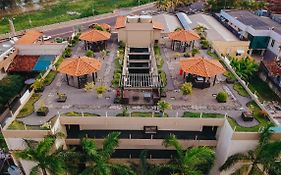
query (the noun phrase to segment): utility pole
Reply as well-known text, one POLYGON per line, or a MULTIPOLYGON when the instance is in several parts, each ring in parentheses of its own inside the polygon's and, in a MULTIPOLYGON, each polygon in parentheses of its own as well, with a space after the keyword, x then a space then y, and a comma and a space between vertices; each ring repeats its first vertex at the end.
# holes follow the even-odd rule
POLYGON ((224 9, 226 9, 226 1, 228 0, 225 0, 224 3, 224 9))
POLYGON ((10 32, 13 38, 16 34, 15 29, 13 21, 14 18, 10 17, 12 18, 8 18, 10 28, 10 32))

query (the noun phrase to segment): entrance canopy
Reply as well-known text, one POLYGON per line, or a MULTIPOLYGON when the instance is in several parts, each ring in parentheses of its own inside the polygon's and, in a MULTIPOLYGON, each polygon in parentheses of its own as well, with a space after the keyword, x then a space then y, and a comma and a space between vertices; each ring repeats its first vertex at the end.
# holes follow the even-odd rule
POLYGON ((168 34, 169 39, 176 41, 184 42, 188 42, 198 40, 200 39, 200 36, 198 34, 191 30, 186 30, 180 29, 178 30, 177 30, 168 34))
POLYGON ((213 77, 219 74, 221 74, 225 72, 226 71, 219 61, 212 59, 205 58, 201 57, 196 57, 194 58, 190 58, 183 60, 180 61, 180 66, 183 71, 187 73, 203 77, 213 77))
POLYGON ((61 74, 62 73, 69 75, 78 77, 84 75, 90 74, 96 72, 101 69, 101 65, 102 65, 100 61, 94 58, 84 57, 81 57, 77 58, 73 58, 65 59, 61 64, 58 70, 61 74))
POLYGON ((85 32, 84 32, 80 35, 79 39, 84 41, 91 42, 105 41, 110 39, 111 35, 109 32, 97 30, 96 29, 92 29, 92 30, 85 32))

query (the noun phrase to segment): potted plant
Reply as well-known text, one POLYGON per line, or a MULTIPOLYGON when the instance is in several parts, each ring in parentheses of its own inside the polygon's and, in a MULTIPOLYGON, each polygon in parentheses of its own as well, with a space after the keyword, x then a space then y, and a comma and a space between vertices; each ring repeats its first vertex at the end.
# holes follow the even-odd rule
POLYGON ((192 83, 188 82, 185 82, 181 87, 180 89, 182 93, 184 101, 185 100, 187 100, 187 95, 190 95, 192 92, 192 83))
POLYGON ((49 110, 47 106, 46 106, 44 102, 42 102, 39 108, 36 112, 37 115, 40 116, 46 116, 48 114, 49 110))
POLYGON ((86 92, 90 92, 93 91, 95 84, 94 82, 87 82, 84 86, 84 88, 83 88, 86 92))
POLYGON ((98 94, 98 98, 102 98, 103 93, 107 91, 107 88, 104 86, 98 86, 96 89, 96 93, 98 94))
POLYGON ((222 91, 218 93, 216 97, 216 100, 220 103, 226 103, 228 98, 228 94, 226 92, 222 91))
POLYGON ((199 53, 200 53, 199 49, 197 48, 193 48, 191 52, 192 56, 194 56, 199 53))
POLYGON ((164 116, 165 113, 164 113, 166 109, 171 109, 171 105, 167 102, 163 100, 162 100, 157 103, 157 104, 159 108, 161 117, 165 117, 164 116))
POLYGON ((57 92, 59 93, 56 94, 58 95, 57 102, 62 102, 62 103, 66 102, 67 97, 66 94, 62 93, 57 92))
POLYGON ((91 50, 87 50, 85 56, 90 57, 94 57, 94 52, 91 50))
POLYGON ((43 92, 44 90, 44 78, 39 78, 35 80, 35 81, 31 86, 34 90, 35 93, 43 92))

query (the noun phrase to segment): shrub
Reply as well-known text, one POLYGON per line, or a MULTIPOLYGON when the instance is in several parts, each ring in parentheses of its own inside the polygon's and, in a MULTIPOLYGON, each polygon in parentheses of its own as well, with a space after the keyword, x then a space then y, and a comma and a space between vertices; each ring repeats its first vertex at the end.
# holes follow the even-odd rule
POLYGON ((104 86, 98 86, 96 89, 97 94, 102 94, 107 91, 107 88, 104 86))
POLYGON ((181 87, 180 89, 183 95, 188 95, 192 93, 192 83, 188 82, 190 83, 185 82, 181 87))
POLYGON ((216 98, 219 103, 225 103, 226 102, 228 98, 228 94, 225 92, 223 91, 218 93, 216 98))
POLYGON ((118 47, 121 48, 125 48, 125 43, 123 41, 119 41, 118 43, 118 47))
POLYGON ((199 53, 200 53, 199 49, 197 48, 193 48, 191 52, 192 56, 194 56, 199 53))
POLYGON ((39 90, 43 88, 44 88, 44 78, 39 78, 35 80, 35 82, 30 86, 35 90, 39 90))
POLYGON ((201 40, 200 42, 202 49, 208 49, 210 46, 208 40, 201 40))
POLYGON ((93 57, 94 56, 94 52, 91 50, 87 50, 85 54, 85 56, 89 57, 93 57))
POLYGON ((184 54, 184 57, 190 57, 191 56, 190 51, 186 51, 184 54))
POLYGON ((66 48, 63 54, 64 57, 71 57, 72 53, 72 51, 69 47, 67 48, 66 48))

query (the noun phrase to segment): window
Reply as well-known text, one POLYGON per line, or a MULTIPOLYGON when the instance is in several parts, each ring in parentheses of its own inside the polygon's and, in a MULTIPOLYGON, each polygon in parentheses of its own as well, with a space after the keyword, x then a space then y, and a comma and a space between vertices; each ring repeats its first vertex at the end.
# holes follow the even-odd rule
POLYGON ((275 42, 276 41, 272 39, 271 43, 271 47, 274 47, 275 42))

